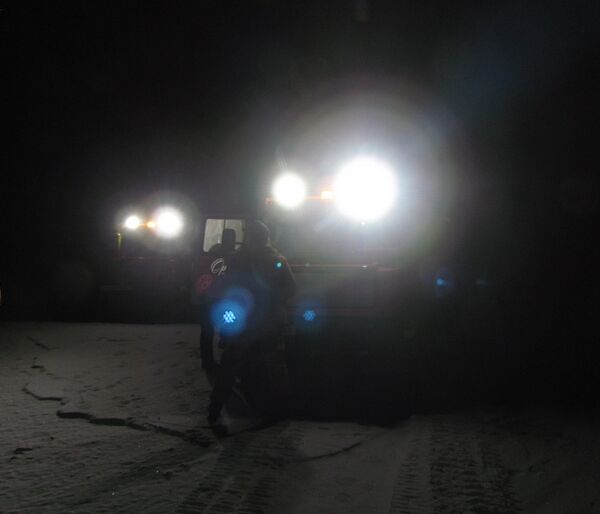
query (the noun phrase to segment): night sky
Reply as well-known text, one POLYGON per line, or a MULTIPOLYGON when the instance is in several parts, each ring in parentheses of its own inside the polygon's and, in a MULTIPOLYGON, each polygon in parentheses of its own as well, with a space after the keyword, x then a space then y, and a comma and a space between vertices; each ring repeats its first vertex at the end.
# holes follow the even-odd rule
POLYGON ((1 10, 4 68, 9 93, 4 98, 6 135, 1 178, 2 244, 0 283, 43 284, 64 259, 96 266, 112 228, 116 210, 160 188, 191 193, 200 205, 220 198, 248 204, 260 196, 260 178, 288 146, 297 121, 308 107, 335 102, 338 95, 396 83, 442 107, 455 124, 469 161, 462 174, 477 200, 468 213, 472 220, 463 243, 466 256, 484 252, 494 255, 498 275, 516 291, 531 285, 546 299, 557 299, 544 305, 557 311, 571 301, 590 318, 598 284, 596 242, 599 192, 595 145, 598 110, 598 9, 593 2, 383 2, 362 0, 331 2, 11 2, 1 10))

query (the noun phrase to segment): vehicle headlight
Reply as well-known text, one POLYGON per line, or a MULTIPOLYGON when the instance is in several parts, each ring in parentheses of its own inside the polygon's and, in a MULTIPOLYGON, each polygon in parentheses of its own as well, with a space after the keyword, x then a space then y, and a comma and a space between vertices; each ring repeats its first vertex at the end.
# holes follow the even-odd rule
POLYGON ((371 221, 382 217, 392 206, 395 200, 397 192, 396 178, 392 168, 386 163, 373 157, 360 157, 351 161, 342 167, 334 183, 334 197, 337 205, 341 212, 358 221, 371 221))
POLYGON ((291 209, 297 207, 304 201, 306 193, 306 184, 298 175, 287 173, 278 178, 273 185, 272 194, 276 202, 283 207, 291 209))
POLYGON ((166 238, 173 238, 179 236, 183 229, 184 223, 182 214, 176 209, 169 207, 163 207, 155 212, 152 221, 148 223, 148 227, 152 223, 154 224, 157 235, 166 238))
POLYGON ((135 230, 139 228, 142 223, 142 221, 138 216, 134 215, 129 215, 126 219, 124 223, 125 228, 129 229, 130 230, 135 230))

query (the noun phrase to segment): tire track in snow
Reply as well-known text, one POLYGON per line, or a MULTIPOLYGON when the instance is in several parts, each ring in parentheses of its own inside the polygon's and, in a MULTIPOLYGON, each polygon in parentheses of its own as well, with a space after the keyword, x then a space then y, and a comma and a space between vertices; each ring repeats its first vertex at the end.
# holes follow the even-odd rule
POLYGON ((431 461, 431 481, 435 513, 485 513, 510 514, 520 511, 510 488, 508 471, 502 466, 500 457, 490 445, 483 444, 479 435, 481 423, 476 420, 459 422, 448 417, 440 416, 433 418, 430 445, 432 450, 431 461))
POLYGON ((431 430, 429 420, 421 420, 420 425, 413 429, 413 436, 409 444, 410 449, 406 457, 400 465, 390 505, 390 514, 403 514, 428 512, 432 511, 430 479, 430 471, 427 448, 429 435, 431 430))
POLYGON ((429 512, 436 514, 512 514, 520 510, 510 486, 510 475, 502 465, 501 456, 491 445, 483 442, 479 436, 481 424, 475 420, 458 421, 454 417, 436 416, 428 420, 421 420, 422 426, 417 427, 407 456, 400 466, 390 508, 390 514, 407 514, 429 512))
POLYGON ((249 514, 254 513, 262 513, 266 511, 277 488, 282 466, 297 458, 297 447, 306 429, 298 427, 290 427, 284 423, 254 432, 245 432, 224 441, 224 447, 213 467, 203 475, 197 488, 193 490, 181 504, 176 512, 183 513, 196 513, 200 512, 220 514, 229 513, 249 514))

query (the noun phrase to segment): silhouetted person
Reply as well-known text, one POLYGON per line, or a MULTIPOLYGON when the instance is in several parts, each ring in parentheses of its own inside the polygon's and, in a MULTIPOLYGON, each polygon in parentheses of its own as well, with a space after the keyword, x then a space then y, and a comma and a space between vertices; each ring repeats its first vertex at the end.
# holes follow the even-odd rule
POLYGON ((240 251, 228 260, 225 283, 230 287, 250 293, 251 301, 246 304, 245 324, 241 333, 224 337, 226 344, 212 394, 208 417, 209 423, 214 423, 218 418, 222 408, 231 393, 236 377, 240 376, 256 351, 266 366, 271 395, 276 397, 287 395, 289 388, 282 337, 284 327, 286 320, 286 302, 295 292, 295 282, 290 268, 285 258, 274 248, 270 245, 268 227, 260 221, 252 221, 247 223, 244 242, 240 251))
MULTIPOLYGON (((200 342, 200 354, 202 367, 205 369, 213 369, 215 365, 213 345, 214 335, 215 330, 212 319, 211 310, 214 303, 218 297, 218 282, 220 278, 219 274, 222 269, 222 263, 220 268, 211 269, 203 278, 206 280, 205 288, 197 301, 197 309, 199 321, 201 327, 200 342)), ((210 248, 209 253, 214 254, 215 258, 214 264, 219 258, 223 259, 223 264, 226 257, 234 253, 235 249, 236 235, 235 230, 227 228, 223 230, 221 242, 210 248)))
POLYGON ((229 228, 225 228, 222 233, 221 243, 218 243, 214 245, 209 249, 209 253, 214 254, 218 256, 226 256, 232 254, 235 250, 236 237, 236 233, 234 229, 229 228))

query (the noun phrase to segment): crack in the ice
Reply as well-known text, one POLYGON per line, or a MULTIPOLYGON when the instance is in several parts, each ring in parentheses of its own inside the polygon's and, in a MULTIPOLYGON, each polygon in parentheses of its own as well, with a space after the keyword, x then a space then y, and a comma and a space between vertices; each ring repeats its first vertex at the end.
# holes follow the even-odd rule
POLYGON ((362 441, 358 441, 348 446, 338 450, 314 456, 305 457, 292 460, 286 462, 290 464, 297 463, 301 463, 319 460, 325 458, 334 457, 341 454, 352 450, 362 444, 362 441))
MULTIPOLYGON (((132 419, 116 417, 99 417, 89 412, 81 411, 73 411, 58 409, 55 414, 60 418, 67 419, 82 419, 87 421, 92 424, 108 426, 120 426, 141 431, 150 431, 179 438, 196 445, 206 447, 213 443, 211 439, 200 434, 198 430, 181 431, 173 430, 147 422, 142 422, 132 419)), ((56 401, 61 402, 65 401, 65 396, 43 396, 31 391, 26 384, 21 390, 39 401, 56 401)))
POLYGON ((24 387, 23 385, 22 391, 40 401, 61 401, 65 398, 62 396, 51 396, 53 395, 47 396, 39 395, 29 389, 28 388, 26 384, 24 387))
POLYGON ((35 338, 31 336, 27 336, 27 338, 35 344, 35 345, 48 351, 49 351, 53 348, 51 348, 42 342, 35 338))
POLYGON ((176 437, 190 443, 199 446, 206 447, 214 443, 211 439, 203 435, 196 430, 190 430, 185 432, 181 432, 157 425, 150 422, 139 421, 132 418, 104 417, 98 417, 89 412, 81 411, 69 411, 57 410, 57 417, 68 419, 83 419, 92 424, 108 426, 119 426, 141 431, 151 431, 160 434, 176 437))

